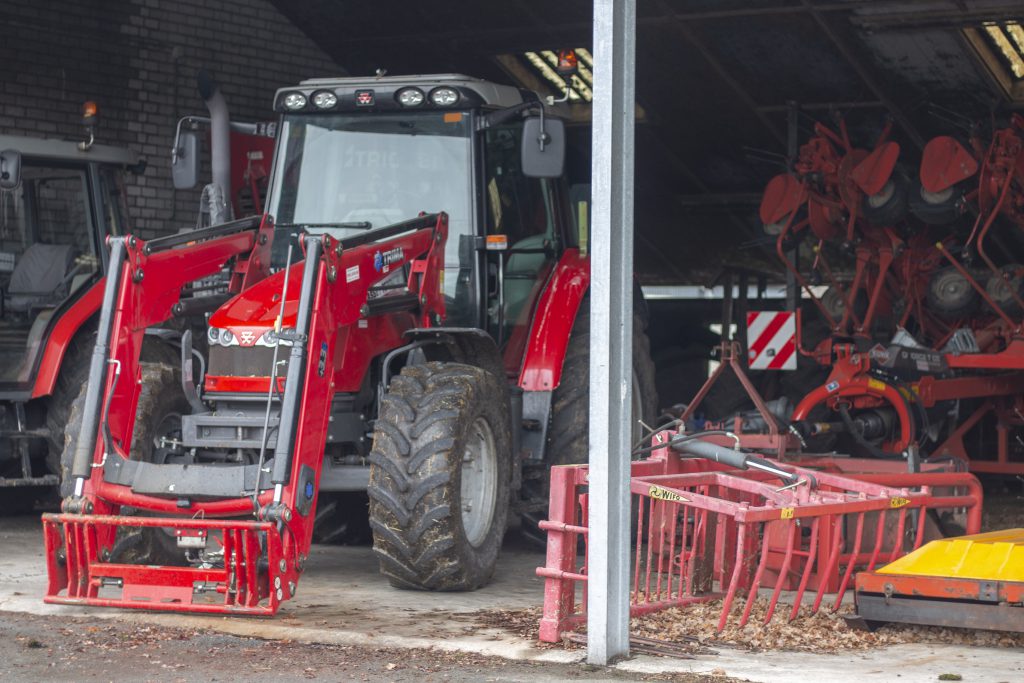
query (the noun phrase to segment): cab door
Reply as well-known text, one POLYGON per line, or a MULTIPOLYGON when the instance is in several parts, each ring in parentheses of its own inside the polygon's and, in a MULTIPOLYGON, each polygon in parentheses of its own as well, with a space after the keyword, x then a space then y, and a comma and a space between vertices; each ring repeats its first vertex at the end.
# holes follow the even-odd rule
POLYGON ((556 183, 552 180, 526 177, 521 171, 520 156, 521 126, 503 126, 486 130, 484 134, 485 156, 485 214, 487 267, 486 326, 502 352, 506 371, 511 377, 518 374, 537 301, 563 248, 561 236, 561 215, 556 209, 556 183))

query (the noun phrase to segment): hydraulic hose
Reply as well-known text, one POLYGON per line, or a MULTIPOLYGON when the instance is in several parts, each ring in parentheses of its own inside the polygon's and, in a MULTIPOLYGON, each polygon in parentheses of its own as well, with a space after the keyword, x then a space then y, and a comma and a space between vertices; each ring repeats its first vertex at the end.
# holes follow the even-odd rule
POLYGON ((800 475, 783 469, 770 461, 760 457, 724 447, 710 442, 697 439, 675 438, 670 444, 672 448, 678 452, 717 462, 737 469, 746 470, 751 468, 760 470, 771 474, 790 484, 796 484, 800 479, 800 475))

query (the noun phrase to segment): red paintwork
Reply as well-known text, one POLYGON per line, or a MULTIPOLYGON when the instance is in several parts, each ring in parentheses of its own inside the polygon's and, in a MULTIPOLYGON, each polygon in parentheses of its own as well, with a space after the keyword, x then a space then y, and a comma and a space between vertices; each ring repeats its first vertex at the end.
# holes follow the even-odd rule
MULTIPOLYGON (((294 514, 284 530, 258 522, 228 522, 218 517, 252 516, 253 501, 247 496, 209 501, 193 501, 181 508, 176 501, 133 493, 130 488, 104 481, 102 468, 96 467, 84 486, 84 500, 98 517, 74 515, 48 518, 45 529, 49 576, 47 601, 193 612, 274 614, 281 600, 290 598, 311 544, 313 518, 294 514), (119 526, 138 525, 130 519, 105 519, 102 515, 116 515, 123 505, 172 517, 148 517, 145 526, 222 528, 231 524, 244 524, 235 532, 238 546, 246 549, 230 557, 234 572, 246 572, 245 593, 220 605, 160 602, 162 597, 183 597, 195 571, 166 567, 110 566, 100 561, 102 551, 111 547, 119 526), (121 599, 99 599, 93 575, 105 576, 104 571, 116 571, 126 584, 121 599), (271 571, 257 575, 258 544, 252 542, 257 531, 266 535, 271 571), (57 563, 55 554, 62 540, 57 524, 63 522, 63 546, 72 557, 64 564, 57 563), (280 597, 268 588, 278 576, 285 589, 280 597), (194 518, 183 524, 178 516, 194 518), (132 600, 148 598, 144 605, 132 600)), ((366 360, 401 344, 400 332, 412 326, 427 327, 444 318, 444 302, 440 284, 448 216, 440 214, 436 224, 399 237, 342 251, 336 241, 326 236, 320 261, 296 265, 295 278, 307 267, 317 268, 302 393, 297 419, 290 482, 283 489, 282 504, 295 512, 300 493, 295 485, 304 466, 316 472, 314 491, 318 491, 330 408, 335 391, 352 391, 363 383, 366 360), (382 315, 372 328, 357 328, 370 286, 388 275, 373 268, 376 251, 402 248, 402 260, 391 263, 393 269, 413 258, 408 285, 422 303, 418 318, 406 313, 382 315), (318 373, 318 362, 322 349, 339 365, 334 373, 318 373), (345 277, 358 269, 359 278, 345 277)), ((117 297, 110 356, 121 364, 121 378, 113 387, 113 369, 109 369, 103 399, 111 401, 108 420, 116 452, 124 457, 131 435, 138 396, 139 354, 144 328, 167 319, 184 283, 216 273, 229 258, 247 255, 253 248, 259 233, 248 231, 145 256, 144 242, 130 243, 117 297)), ((227 326, 244 321, 236 317, 243 308, 269 322, 273 313, 248 292, 225 305, 225 312, 213 316, 227 326)), ((256 286, 271 302, 284 273, 256 286)), ((98 437, 92 460, 100 463, 104 443, 98 437)), ((269 490, 260 496, 261 505, 270 501, 273 494, 269 490)), ((300 296, 297 284, 289 290, 289 299, 300 296)), ((213 580, 229 581, 229 572, 213 580)))
MULTIPOLYGON (((815 591, 812 612, 820 608, 826 594, 837 593, 833 609, 839 606, 856 570, 870 570, 914 550, 924 542, 925 516, 931 511, 968 508, 968 534, 980 530, 982 498, 980 485, 972 475, 961 473, 844 474, 777 463, 783 469, 801 476, 801 485, 778 488, 779 479, 755 470, 739 471, 705 460, 682 458, 663 446, 650 459, 631 462, 630 493, 637 497, 633 570, 628 596, 630 616, 724 598, 717 627, 723 630, 742 591, 747 594, 738 626, 746 624, 761 588, 772 589, 765 621, 770 620, 783 590, 796 590, 792 607, 786 606, 790 620, 796 617, 805 591, 815 591), (944 495, 938 487, 966 487, 966 494, 944 495)), ((554 642, 586 621, 586 605, 575 605, 581 585, 586 596, 587 556, 577 557, 578 542, 588 543, 588 466, 555 466, 551 471, 549 518, 538 525, 548 532, 546 563, 535 571, 545 582, 543 614, 540 623, 540 640, 554 642)), ((675 432, 661 432, 655 443, 666 443, 675 432)))
POLYGON ((948 136, 940 136, 929 141, 923 150, 920 171, 921 186, 928 192, 938 193, 974 175, 979 169, 978 163, 974 156, 955 139, 948 136))
POLYGON ((101 304, 105 279, 100 279, 61 315, 46 341, 31 395, 33 399, 50 395, 53 391, 61 368, 63 357, 73 338, 84 323, 97 312, 101 304))
POLYGON ((879 193, 889 180, 896 165, 901 150, 898 144, 890 141, 878 146, 853 168, 850 174, 851 180, 867 195, 874 195, 879 193))
POLYGON ((529 341, 523 359, 517 385, 525 391, 552 391, 558 386, 573 324, 590 283, 590 263, 588 258, 580 256, 579 249, 567 249, 555 267, 555 272, 537 304, 529 341))
POLYGON ((281 601, 274 589, 276 577, 282 577, 282 598, 291 597, 286 572, 281 572, 280 563, 285 560, 284 548, 273 524, 266 522, 249 521, 59 514, 45 514, 43 520, 49 585, 43 600, 48 603, 146 609, 160 609, 164 611, 269 616, 275 613, 281 601), (99 561, 95 543, 96 536, 121 527, 159 527, 219 532, 225 560, 222 567, 212 568, 119 564, 99 561), (196 581, 216 585, 216 593, 222 597, 220 602, 193 603, 193 586, 196 581), (104 579, 119 579, 123 582, 121 598, 99 598, 104 579), (266 540, 267 563, 264 569, 258 568, 255 559, 261 555, 261 538, 266 540), (66 562, 58 562, 57 553, 63 546, 66 562))
POLYGON ((265 190, 275 144, 275 138, 230 131, 231 173, 231 199, 236 217, 243 217, 238 196, 242 189, 247 187, 251 190, 254 203, 254 214, 263 214, 263 209, 260 199, 260 189, 265 190))
POLYGON ((771 179, 765 189, 759 210, 760 220, 766 225, 777 224, 800 208, 807 198, 805 186, 794 176, 788 173, 777 175, 771 179))
MULTIPOLYGON (((371 361, 382 353, 405 343, 403 335, 408 330, 423 323, 412 314, 403 312, 360 320, 359 308, 366 299, 364 291, 421 253, 423 238, 416 233, 388 240, 386 248, 377 243, 345 251, 345 269, 359 267, 360 280, 350 284, 345 293, 344 309, 352 327, 342 327, 338 332, 338 344, 332 355, 336 391, 353 392, 361 388, 371 361), (392 262, 387 271, 377 272, 374 267, 375 254, 382 249, 402 248, 404 257, 392 262)), ((250 332, 253 342, 274 326, 278 311, 285 273, 280 271, 253 285, 226 303, 212 315, 209 322, 211 326, 230 330, 237 338, 244 332, 250 332)), ((264 377, 239 377, 206 375, 204 386, 207 391, 226 391, 265 392, 268 388, 269 374, 264 377)), ((295 324, 304 261, 290 268, 287 298, 284 309, 282 328, 293 328, 295 324)), ((345 270, 339 270, 338 280, 345 281, 345 270)))

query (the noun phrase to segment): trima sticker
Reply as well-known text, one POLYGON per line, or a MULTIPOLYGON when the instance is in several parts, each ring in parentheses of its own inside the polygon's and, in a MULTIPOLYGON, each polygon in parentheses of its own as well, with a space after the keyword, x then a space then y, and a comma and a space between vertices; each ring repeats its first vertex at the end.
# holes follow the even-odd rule
POLYGON ((384 252, 378 251, 374 254, 374 269, 378 272, 389 272, 390 266, 403 260, 404 256, 404 250, 400 247, 395 247, 384 252))

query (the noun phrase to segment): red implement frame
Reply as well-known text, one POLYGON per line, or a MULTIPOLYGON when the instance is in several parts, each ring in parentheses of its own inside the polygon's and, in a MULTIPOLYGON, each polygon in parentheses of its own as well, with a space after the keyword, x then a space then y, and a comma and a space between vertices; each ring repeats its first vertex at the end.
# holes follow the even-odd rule
POLYGON ((316 256, 302 263, 304 296, 298 306, 308 311, 308 327, 297 332, 305 336, 306 350, 302 374, 285 383, 282 404, 295 402, 294 437, 285 455, 290 467, 270 484, 261 476, 260 492, 207 500, 137 494, 128 486, 105 481, 103 465, 108 458, 130 458, 126 445, 130 443, 138 397, 139 355, 144 329, 168 319, 184 284, 218 272, 229 259, 252 250, 257 238, 253 229, 158 250, 135 238, 124 238, 127 252, 114 302, 103 302, 114 310, 101 405, 105 404, 113 451, 106 454, 102 437, 82 435, 94 442, 90 473, 84 482, 82 497, 65 500, 65 514, 43 515, 49 577, 46 602, 198 612, 273 614, 283 600, 291 598, 308 555, 335 377, 331 364, 338 339, 365 314, 369 288, 390 274, 374 267, 375 254, 384 248, 402 256, 391 263, 391 271, 409 263, 408 291, 415 296, 417 315, 406 314, 408 326, 430 327, 445 316, 439 280, 447 231, 447 215, 428 215, 386 228, 349 240, 350 248, 327 235, 305 238, 316 256), (122 527, 220 530, 223 534, 224 568, 205 570, 114 564, 107 560, 122 527), (222 604, 199 603, 185 599, 191 583, 199 593, 211 582, 227 596, 222 604), (159 517, 118 517, 121 505, 163 515, 159 517), (99 597, 98 587, 121 585, 121 597, 99 597), (312 493, 300 491, 303 471, 314 472, 312 493))
MULTIPOLYGON (((277 611, 285 591, 279 570, 284 559, 281 537, 274 525, 268 522, 107 516, 57 514, 47 516, 45 527, 45 545, 49 580, 45 601, 50 603, 165 610, 170 611, 243 614, 269 616, 277 611), (138 565, 95 561, 103 555, 100 538, 112 529, 149 527, 198 530, 219 535, 223 553, 223 565, 216 568, 138 565), (101 593, 108 587, 122 590, 119 598, 106 597, 101 593), (212 594, 216 599, 203 601, 203 594, 212 594), (259 568, 264 561, 267 569, 259 568)), ((295 593, 293 584, 288 587, 288 594, 295 593)))
MULTIPOLYGON (((846 476, 782 465, 783 469, 800 474, 800 484, 785 487, 764 472, 728 470, 706 461, 682 459, 665 447, 650 459, 632 463, 631 484, 637 518, 630 603, 631 616, 720 598, 723 602, 718 627, 723 629, 736 604, 740 626, 748 621, 759 589, 772 589, 766 621, 772 619, 783 590, 796 591, 788 618, 794 619, 807 591, 815 592, 811 609, 817 611, 828 594, 834 593, 833 610, 841 603, 855 572, 890 562, 924 543, 928 511, 966 508, 968 533, 980 530, 982 493, 974 476, 963 473, 846 476), (936 493, 933 487, 964 489, 964 493, 936 493)), ((587 466, 553 467, 549 519, 539 525, 548 532, 547 560, 536 573, 545 580, 544 612, 540 624, 540 640, 554 642, 586 620, 586 555, 577 558, 577 540, 587 540, 587 466), (582 589, 582 602, 577 604, 577 589, 582 589)), ((655 436, 656 443, 665 443, 671 432, 655 436)))

